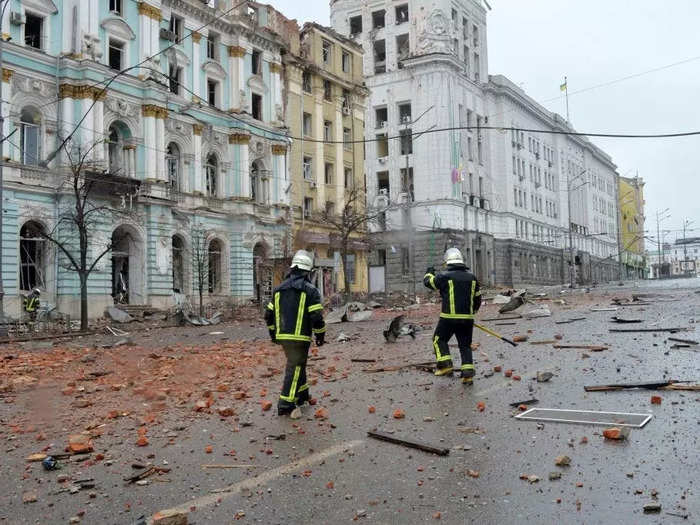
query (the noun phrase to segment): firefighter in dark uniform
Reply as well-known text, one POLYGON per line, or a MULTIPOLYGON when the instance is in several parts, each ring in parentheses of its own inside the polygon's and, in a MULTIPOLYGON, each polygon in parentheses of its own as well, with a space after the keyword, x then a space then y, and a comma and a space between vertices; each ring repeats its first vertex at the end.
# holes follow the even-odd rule
POLYGON ((290 272, 286 280, 273 291, 272 301, 267 305, 265 318, 272 340, 283 347, 287 360, 283 385, 278 404, 278 415, 289 415, 295 419, 302 416, 299 407, 310 400, 310 395, 306 377, 306 366, 313 333, 318 347, 324 345, 326 328, 323 318, 323 308, 319 291, 311 284, 310 277, 313 264, 313 255, 303 250, 297 252, 293 258, 290 272))
POLYGON ((40 306, 40 291, 38 288, 34 288, 29 295, 24 297, 23 304, 25 312, 28 314, 31 320, 35 320, 37 315, 37 311, 40 306))
POLYGON ((456 336, 461 356, 461 382, 471 386, 475 372, 471 347, 475 316, 481 305, 481 294, 477 278, 466 268, 461 252, 456 248, 451 248, 446 251, 444 259, 447 271, 436 273, 433 267, 428 269, 424 278, 424 283, 426 287, 440 292, 442 299, 442 308, 439 320, 433 338, 433 347, 437 362, 437 368, 435 375, 439 376, 451 374, 453 370, 453 365, 448 343, 452 336, 456 336))

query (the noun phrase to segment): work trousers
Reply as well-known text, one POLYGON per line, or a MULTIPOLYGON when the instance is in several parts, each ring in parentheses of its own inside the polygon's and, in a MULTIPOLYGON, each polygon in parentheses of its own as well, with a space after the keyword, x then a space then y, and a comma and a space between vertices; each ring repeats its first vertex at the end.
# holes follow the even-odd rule
POLYGON ((286 341, 282 341, 281 344, 285 352, 287 360, 283 385, 278 404, 278 410, 282 412, 289 411, 298 405, 302 404, 310 399, 306 375, 306 367, 310 345, 310 342, 286 341))
POLYGON ((435 352, 438 368, 448 368, 452 367, 452 358, 450 352, 448 343, 452 336, 456 336, 461 356, 461 371, 474 371, 472 351, 471 347, 474 323, 474 320, 457 320, 440 318, 433 337, 433 348, 435 352))

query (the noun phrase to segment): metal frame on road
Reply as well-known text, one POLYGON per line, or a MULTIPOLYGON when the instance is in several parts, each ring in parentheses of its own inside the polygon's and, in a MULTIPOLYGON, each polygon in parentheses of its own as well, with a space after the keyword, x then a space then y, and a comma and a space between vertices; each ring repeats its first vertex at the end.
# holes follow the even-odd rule
POLYGON ((640 428, 644 427, 652 418, 653 414, 644 414, 577 410, 533 408, 514 417, 517 419, 535 421, 544 421, 564 423, 601 425, 611 425, 623 427, 640 428), (587 419, 582 414, 596 415, 596 419, 587 419), (625 422, 632 420, 636 422, 625 422))

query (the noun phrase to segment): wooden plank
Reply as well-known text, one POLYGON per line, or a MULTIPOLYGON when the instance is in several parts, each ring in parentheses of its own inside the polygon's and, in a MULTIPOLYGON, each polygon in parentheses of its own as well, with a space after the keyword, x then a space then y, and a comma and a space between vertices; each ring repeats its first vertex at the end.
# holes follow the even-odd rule
POLYGON ((555 322, 555 324, 561 325, 562 324, 567 324, 575 322, 580 321, 586 320, 588 318, 582 317, 580 318, 576 318, 560 321, 555 322))
POLYGON ((626 383, 618 384, 600 385, 584 386, 584 390, 588 392, 609 391, 628 389, 647 389, 654 390, 664 388, 669 388, 673 386, 679 387, 674 389, 686 389, 682 387, 691 386, 689 385, 683 385, 683 383, 690 383, 693 381, 664 380, 663 381, 640 383, 626 383))
POLYGON ((506 316, 502 317, 494 318, 481 319, 480 322, 501 321, 507 321, 511 320, 522 319, 522 315, 517 315, 515 316, 506 316))
POLYGON ((373 363, 377 362, 377 359, 365 358, 353 358, 349 361, 357 363, 373 363))
POLYGON ((627 329, 609 329, 609 332, 622 333, 639 333, 662 332, 672 332, 689 331, 689 328, 678 327, 676 328, 649 328, 627 329))
POLYGON ((676 338, 672 337, 668 337, 667 340, 675 342, 690 345, 699 345, 700 343, 697 341, 686 339, 676 338))
POLYGON ((552 346, 556 349, 580 349, 594 351, 599 351, 608 350, 608 346, 598 345, 571 344, 556 344, 552 346))
POLYGON ((449 454, 449 449, 414 440, 399 438, 384 432, 376 431, 367 431, 368 436, 376 439, 417 449, 442 456, 445 456, 449 454))
POLYGON ((556 344, 557 342, 557 340, 546 340, 542 341, 532 341, 528 343, 531 345, 539 345, 556 344))

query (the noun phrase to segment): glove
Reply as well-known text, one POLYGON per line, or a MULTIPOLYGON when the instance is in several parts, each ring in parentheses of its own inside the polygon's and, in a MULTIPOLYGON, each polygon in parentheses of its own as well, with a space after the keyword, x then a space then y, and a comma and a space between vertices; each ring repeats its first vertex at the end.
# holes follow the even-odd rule
POLYGON ((323 346, 325 343, 325 334, 323 333, 319 334, 316 334, 315 338, 316 342, 316 346, 319 347, 323 346))
POLYGON ((433 274, 433 276, 436 272, 435 268, 432 266, 430 267, 428 267, 426 271, 426 274, 433 274))

